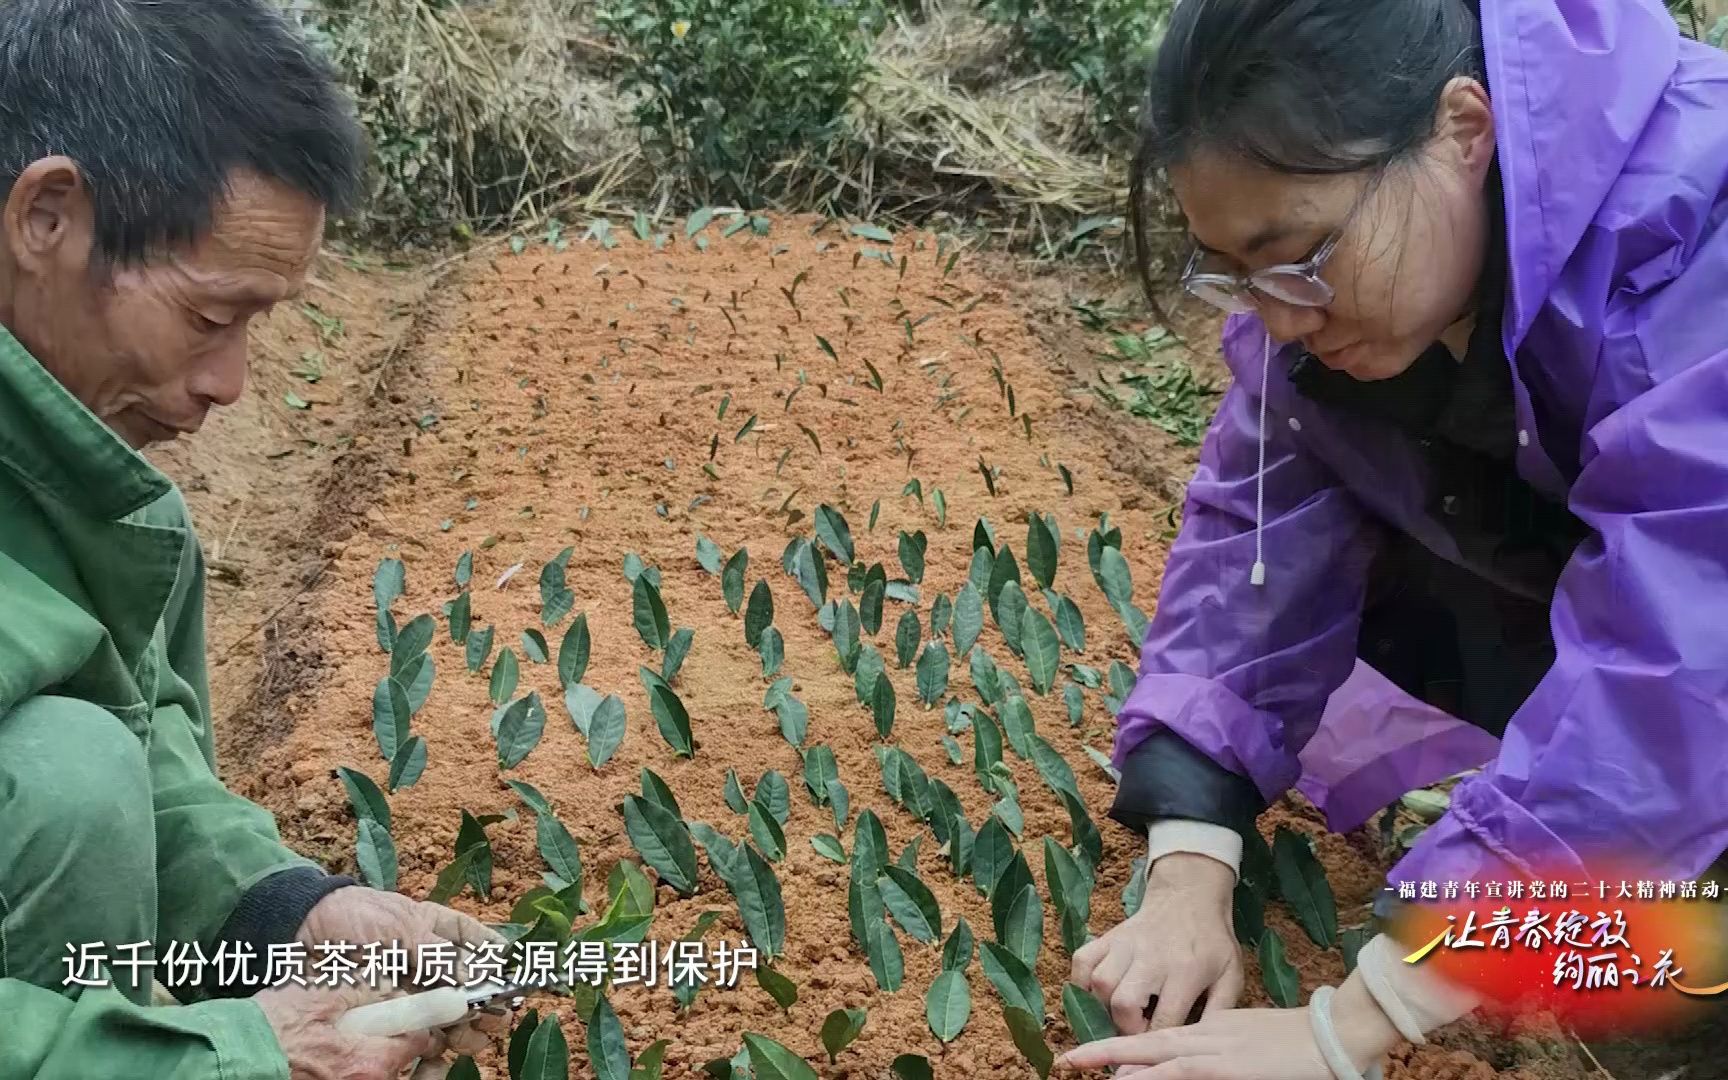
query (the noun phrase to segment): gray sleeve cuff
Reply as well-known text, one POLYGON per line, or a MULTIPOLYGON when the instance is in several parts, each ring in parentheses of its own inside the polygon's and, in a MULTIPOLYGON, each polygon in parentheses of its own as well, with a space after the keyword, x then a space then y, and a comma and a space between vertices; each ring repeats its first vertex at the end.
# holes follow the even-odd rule
POLYGON ((352 877, 328 874, 314 867, 301 866, 277 872, 257 882, 244 894, 212 945, 213 951, 229 943, 229 948, 248 947, 255 957, 248 969, 225 981, 218 980, 220 965, 210 964, 201 991, 209 998, 233 998, 249 996, 262 988, 269 946, 292 943, 309 913, 318 902, 337 889, 358 884, 352 877))

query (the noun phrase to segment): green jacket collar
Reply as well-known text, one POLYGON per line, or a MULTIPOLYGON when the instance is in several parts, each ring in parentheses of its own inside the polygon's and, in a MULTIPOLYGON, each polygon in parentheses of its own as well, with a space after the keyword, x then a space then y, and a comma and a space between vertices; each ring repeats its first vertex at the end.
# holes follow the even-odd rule
POLYGON ((103 520, 118 520, 161 498, 171 489, 169 480, 107 427, 52 376, 6 328, 0 326, 0 466, 38 494, 103 520))

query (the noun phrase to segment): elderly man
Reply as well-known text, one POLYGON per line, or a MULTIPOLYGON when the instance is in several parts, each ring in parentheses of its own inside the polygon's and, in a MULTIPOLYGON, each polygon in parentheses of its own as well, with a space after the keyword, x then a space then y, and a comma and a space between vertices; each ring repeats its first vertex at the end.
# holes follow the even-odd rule
POLYGON ((226 790, 215 775, 203 635, 204 578, 199 547, 179 493, 137 451, 198 429, 212 407, 234 403, 246 382, 248 323, 298 292, 321 242, 327 210, 339 213, 360 195, 364 142, 328 70, 263 0, 9 0, 0 6, 0 192, 0 655, 0 1077, 386 1078, 477 1034, 349 1038, 333 1022, 369 994, 360 989, 202 987, 184 1007, 151 1007, 154 967, 172 942, 203 953, 249 948, 261 964, 270 947, 317 941, 455 943, 497 938, 472 918, 330 876, 283 845, 269 813, 226 790), (94 986, 68 986, 68 945, 89 943, 140 963, 110 963, 94 986))

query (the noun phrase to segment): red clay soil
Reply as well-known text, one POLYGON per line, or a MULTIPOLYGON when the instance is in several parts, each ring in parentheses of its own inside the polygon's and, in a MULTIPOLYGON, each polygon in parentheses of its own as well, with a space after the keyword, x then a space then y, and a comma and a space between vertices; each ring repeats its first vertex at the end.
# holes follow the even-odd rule
MULTIPOLYGON (((939 967, 939 949, 904 938, 905 987, 883 995, 848 935, 845 869, 819 857, 808 838, 834 826, 802 789, 800 760, 764 707, 761 663, 694 552, 698 534, 750 555, 748 582, 769 581, 795 692, 810 708, 809 745, 829 744, 853 800, 849 828, 866 807, 881 817, 895 853, 925 829, 887 799, 872 748, 878 738, 811 607, 779 564, 789 538, 810 534, 819 503, 844 512, 865 563, 880 561, 898 578, 897 533, 921 529, 930 537, 920 618, 940 591, 952 598, 966 577, 974 521, 986 516, 1024 562, 1027 513, 1054 513, 1064 533, 1057 584, 1085 613, 1086 665, 1135 664, 1125 631, 1088 572, 1084 536, 1104 512, 1120 527, 1139 605, 1150 612, 1164 558, 1167 500, 1120 466, 1119 425, 1073 395, 1062 366, 1042 345, 1031 309, 962 260, 947 277, 933 237, 903 236, 892 247, 908 268, 858 256, 869 244, 801 219, 776 221, 767 238, 710 227, 707 251, 677 235, 660 251, 635 240, 473 259, 438 290, 401 358, 393 399, 320 491, 285 491, 329 565, 283 624, 278 695, 250 718, 235 786, 275 810, 291 845, 352 873, 355 827, 335 766, 387 777, 371 728, 371 694, 389 662, 375 640, 371 580, 381 558, 401 557, 408 573, 397 620, 439 611, 458 591, 452 573, 462 552, 473 552, 472 617, 524 660, 519 695, 537 689, 549 712, 544 740, 518 768, 499 773, 485 674, 471 675, 438 617, 435 689, 412 726, 430 745, 424 778, 390 798, 403 892, 422 897, 453 853, 460 812, 519 814, 488 829, 496 856, 492 902, 466 891, 454 904, 496 922, 542 877, 532 821, 504 780, 533 782, 580 843, 591 905, 616 861, 635 858, 618 807, 649 767, 668 782, 688 819, 746 836, 721 794, 729 767, 749 786, 770 767, 792 781, 787 857, 775 867, 785 894, 788 954, 777 967, 800 988, 789 1017, 749 978, 735 990, 704 989, 682 1019, 665 988, 618 990, 613 997, 633 1052, 670 1038, 667 1076, 688 1076, 754 1031, 782 1041, 830 1077, 881 1077, 900 1053, 927 1054, 939 1076, 1027 1075, 979 966, 968 968, 974 1011, 965 1032, 945 1049, 926 1027, 924 995, 939 967), (526 663, 520 632, 540 625, 539 570, 565 547, 574 549, 565 574, 594 635, 587 685, 626 702, 629 731, 615 757, 596 773, 564 708, 554 665, 526 663), (631 551, 659 570, 672 624, 696 631, 677 685, 701 744, 693 760, 678 759, 657 733, 636 670, 654 658, 634 631, 624 559, 631 551), (869 1010, 864 1034, 830 1066, 817 1038, 824 1016, 842 1006, 869 1010), (991 369, 995 356, 1015 398, 1014 417, 991 369), (931 494, 945 493, 947 526, 939 526, 931 494), (924 503, 901 492, 912 477, 922 480, 924 503), (798 314, 783 293, 799 275, 798 314), (999 471, 990 494, 979 461, 999 471), (1056 466, 1075 477, 1069 496, 1056 466)), ((1109 750, 1113 722, 1100 694, 1088 690, 1082 724, 1070 728, 1059 696, 1029 694, 1039 732, 1069 761, 1105 840, 1091 927, 1098 934, 1121 918, 1121 893, 1140 845, 1105 818, 1113 787, 1081 747, 1109 750)), ((941 713, 918 708, 913 673, 893 666, 893 628, 904 605, 890 602, 878 639, 901 703, 894 741, 955 791, 975 826, 991 808, 970 767, 948 761, 941 713)), ((1374 857, 1350 838, 1326 835, 1294 803, 1267 816, 1316 834, 1346 925, 1356 921, 1380 880, 1374 857)), ((1568 1077, 1502 1043, 1501 1071, 1472 1051, 1436 1045, 1401 1054, 1391 1078, 1568 1077)), ((688 900, 661 888, 650 938, 664 943, 684 933, 705 909, 722 913, 708 940, 744 938, 734 901, 702 856, 700 891, 688 900)), ((1029 763, 1009 754, 1025 812, 1023 847, 1043 891, 1042 836, 1069 840, 1069 817, 1029 763)), ((944 929, 962 914, 983 940, 992 926, 987 902, 952 874, 928 837, 917 864, 941 902, 944 929)), ((1049 907, 1038 971, 1056 1048, 1072 1045, 1059 1002, 1068 962, 1049 907)), ((1308 991, 1343 978, 1338 953, 1320 954, 1281 911, 1271 912, 1308 991)), ((1030 685, 989 619, 982 641, 1000 664, 1030 685)), ((540 1008, 559 1008, 573 1048, 583 1046, 580 1022, 558 998, 537 999, 540 1008)), ((949 693, 973 698, 964 662, 955 662, 949 693)), ((500 1054, 481 1060, 484 1075, 504 1076, 500 1054)), ((830 595, 845 594, 844 572, 832 569, 830 595)), ((1249 1004, 1265 1004, 1253 969, 1249 1004)))

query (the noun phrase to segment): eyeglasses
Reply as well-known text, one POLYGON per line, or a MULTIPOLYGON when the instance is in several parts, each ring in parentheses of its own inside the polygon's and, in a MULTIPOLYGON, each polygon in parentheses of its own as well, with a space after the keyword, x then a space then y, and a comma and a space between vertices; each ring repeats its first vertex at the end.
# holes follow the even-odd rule
POLYGON ((1320 277, 1320 271, 1341 240, 1345 229, 1340 228, 1329 236, 1304 262, 1270 267, 1245 275, 1197 272, 1197 268, 1205 252, 1197 249, 1188 262, 1181 279, 1184 288, 1194 296, 1228 313, 1236 314, 1254 311, 1257 305, 1252 294, 1256 291, 1288 305, 1311 308, 1327 306, 1334 300, 1334 289, 1320 277))

